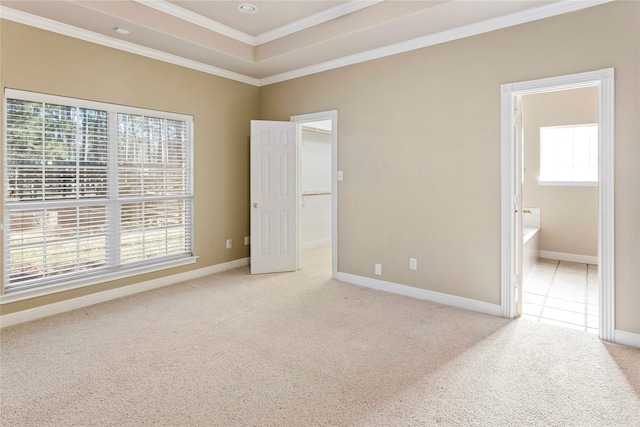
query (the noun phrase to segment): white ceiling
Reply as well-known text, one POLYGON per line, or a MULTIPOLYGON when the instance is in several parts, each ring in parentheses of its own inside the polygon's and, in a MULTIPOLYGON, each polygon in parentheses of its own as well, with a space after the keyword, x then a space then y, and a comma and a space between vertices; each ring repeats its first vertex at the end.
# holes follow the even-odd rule
POLYGON ((265 33, 310 16, 347 3, 347 1, 267 1, 263 0, 255 1, 209 1, 169 0, 175 5, 253 36, 265 33), (246 14, 238 12, 238 5, 244 3, 252 4, 258 7, 258 12, 251 14, 246 14))
POLYGON ((428 0, 283 1, 117 0, 0 0, 0 17, 94 42, 256 85, 263 85, 448 41, 605 3, 611 0, 519 0, 515 1, 455 0, 438 1, 428 0), (255 14, 242 14, 237 7, 243 3, 251 3, 259 8, 255 14), (117 26, 131 31, 128 35, 121 35, 113 31, 117 26))

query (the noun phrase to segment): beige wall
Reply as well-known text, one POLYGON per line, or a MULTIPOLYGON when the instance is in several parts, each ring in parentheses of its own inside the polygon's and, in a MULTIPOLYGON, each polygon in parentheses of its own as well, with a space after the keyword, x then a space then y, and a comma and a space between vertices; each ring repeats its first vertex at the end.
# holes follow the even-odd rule
POLYGON ((243 237, 249 235, 248 202, 248 177, 250 120, 257 118, 259 89, 255 87, 33 28, 1 20, 0 83, 3 88, 12 88, 180 113, 194 116, 195 222, 195 255, 201 257, 192 265, 15 303, 2 305, 1 309, 3 314, 176 273, 209 266, 248 256, 248 247, 243 245, 243 237), (234 249, 225 250, 225 241, 228 237, 234 240, 234 249))
POLYGON ((612 67, 616 67, 615 112, 616 328, 640 334, 640 176, 640 120, 640 2, 615 2, 584 10, 264 87, 261 91, 261 117, 272 120, 287 120, 292 115, 338 109, 339 167, 345 174, 339 188, 339 271, 376 278, 373 273, 374 263, 383 263, 383 280, 500 304, 500 84, 612 67), (418 257, 418 271, 408 270, 408 257, 418 257))
POLYGON ((590 256, 598 256, 598 187, 560 186, 540 186, 537 181, 540 173, 540 127, 598 123, 598 88, 592 87, 540 94, 523 96, 524 162, 525 166, 523 192, 523 206, 541 208, 540 250, 590 256))

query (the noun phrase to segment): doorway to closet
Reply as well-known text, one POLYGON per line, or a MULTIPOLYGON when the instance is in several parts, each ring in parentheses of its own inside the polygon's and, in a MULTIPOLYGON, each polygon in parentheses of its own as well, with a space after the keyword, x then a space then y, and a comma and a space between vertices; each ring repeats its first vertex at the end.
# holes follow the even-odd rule
POLYGON ((337 200, 338 183, 337 160, 337 111, 329 111, 290 117, 292 122, 298 122, 298 164, 299 172, 298 176, 299 228, 299 266, 303 269, 311 269, 330 272, 333 277, 337 271, 337 200))
MULTIPOLYGON (((259 274, 292 271, 302 268, 303 244, 301 236, 301 217, 310 217, 301 213, 301 204, 304 198, 330 196, 330 240, 326 240, 326 233, 309 237, 305 247, 318 246, 330 242, 327 271, 334 278, 337 274, 337 241, 338 181, 343 173, 337 171, 337 111, 330 111, 291 117, 290 122, 251 120, 250 155, 250 172, 251 274, 259 274), (330 138, 330 178, 328 191, 324 169, 320 180, 311 180, 315 189, 311 189, 303 196, 301 173, 302 169, 302 129, 304 123, 315 123, 315 126, 308 126, 307 130, 319 133, 325 124, 319 122, 327 122, 325 131, 330 138)), ((314 232, 321 227, 315 222, 309 232, 314 232)))
POLYGON ((314 264, 330 262, 331 248, 331 227, 332 187, 331 183, 332 171, 332 120, 322 120, 324 121, 308 122, 302 123, 300 127, 299 153, 300 157, 300 227, 301 269, 314 264))

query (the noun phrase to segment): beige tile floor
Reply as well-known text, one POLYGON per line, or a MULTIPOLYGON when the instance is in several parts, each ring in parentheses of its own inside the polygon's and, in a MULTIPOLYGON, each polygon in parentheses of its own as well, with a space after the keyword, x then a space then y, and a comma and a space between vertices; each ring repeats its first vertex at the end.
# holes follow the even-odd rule
POLYGON ((523 312, 522 317, 537 321, 559 325, 596 334, 598 333, 598 265, 585 264, 545 259, 539 259, 523 285, 523 312))

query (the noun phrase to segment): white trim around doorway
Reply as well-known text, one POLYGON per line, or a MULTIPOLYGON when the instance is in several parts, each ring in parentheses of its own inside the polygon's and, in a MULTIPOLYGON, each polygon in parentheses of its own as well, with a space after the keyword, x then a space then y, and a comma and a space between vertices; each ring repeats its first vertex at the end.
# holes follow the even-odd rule
POLYGON ((614 68, 609 68, 594 71, 501 85, 501 225, 501 305, 503 317, 511 318, 515 317, 515 277, 514 204, 516 168, 516 150, 514 136, 514 101, 516 96, 587 87, 598 87, 599 158, 598 173, 598 217, 599 311, 599 335, 602 340, 615 342, 615 324, 614 275, 615 271, 614 254, 614 68))
MULTIPOLYGON (((332 277, 336 278, 338 271, 338 171, 337 167, 338 163, 338 114, 337 110, 332 110, 321 112, 292 116, 289 121, 300 123, 320 121, 327 120, 331 120, 332 124, 331 136, 332 140, 332 198, 332 221, 331 227, 332 265, 332 277)), ((298 199, 300 199, 300 185, 297 186, 298 199)), ((302 245, 298 244, 300 252, 302 249, 302 245)), ((298 229, 298 239, 300 239, 300 233, 298 229)), ((297 258, 300 259, 300 253, 297 258)))

